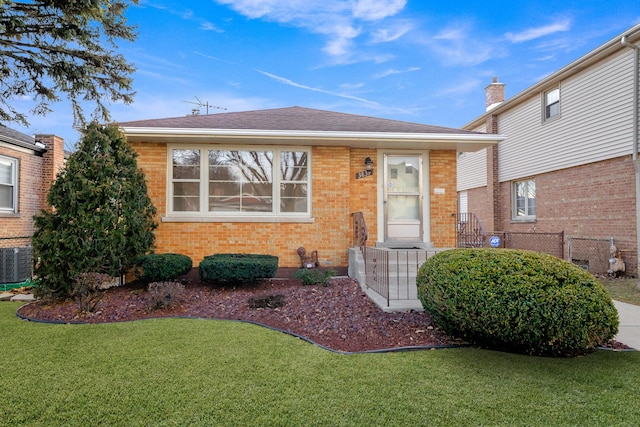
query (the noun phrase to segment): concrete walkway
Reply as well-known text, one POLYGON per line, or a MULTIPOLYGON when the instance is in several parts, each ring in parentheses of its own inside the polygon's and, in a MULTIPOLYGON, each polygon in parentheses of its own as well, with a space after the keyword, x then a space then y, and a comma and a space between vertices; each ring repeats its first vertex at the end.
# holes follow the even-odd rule
POLYGON ((613 300, 619 315, 619 332, 615 339, 624 344, 637 350, 640 350, 640 306, 630 304, 613 300))

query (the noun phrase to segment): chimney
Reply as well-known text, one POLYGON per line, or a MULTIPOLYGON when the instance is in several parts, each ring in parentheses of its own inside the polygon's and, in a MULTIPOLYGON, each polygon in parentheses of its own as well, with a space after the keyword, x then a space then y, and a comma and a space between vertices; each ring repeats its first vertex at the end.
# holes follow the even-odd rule
POLYGON ((498 77, 493 77, 492 83, 485 88, 486 104, 486 111, 489 111, 497 106, 503 102, 505 97, 505 84, 498 81, 498 77))
POLYGON ((58 173, 63 166, 65 161, 64 156, 64 140, 58 136, 52 135, 35 135, 35 140, 45 145, 47 151, 43 155, 42 180, 41 196, 42 198, 42 207, 48 210, 46 198, 52 183, 56 178, 58 173))

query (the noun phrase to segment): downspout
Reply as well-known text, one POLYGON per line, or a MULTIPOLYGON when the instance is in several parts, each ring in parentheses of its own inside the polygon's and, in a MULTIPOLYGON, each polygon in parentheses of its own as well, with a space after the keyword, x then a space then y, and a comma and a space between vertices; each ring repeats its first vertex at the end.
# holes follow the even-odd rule
POLYGON ((621 38, 621 45, 634 49, 633 85, 633 141, 632 156, 635 172, 635 188, 636 210, 636 231, 637 265, 637 271, 640 276, 640 166, 638 163, 638 148, 639 144, 638 140, 640 89, 639 76, 639 67, 640 47, 627 41, 626 35, 621 38))

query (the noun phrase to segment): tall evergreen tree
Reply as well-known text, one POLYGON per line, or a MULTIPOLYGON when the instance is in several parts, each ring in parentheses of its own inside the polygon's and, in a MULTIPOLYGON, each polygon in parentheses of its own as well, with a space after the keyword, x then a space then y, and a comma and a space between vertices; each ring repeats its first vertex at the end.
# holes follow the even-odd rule
POLYGON ((109 114, 104 101, 115 101, 132 102, 131 75, 134 69, 116 50, 118 40, 134 41, 136 35, 133 26, 127 25, 125 13, 130 4, 136 4, 137 0, 0 0, 0 122, 13 121, 28 125, 25 112, 16 110, 12 102, 17 98, 25 96, 33 97, 35 105, 31 113, 43 115, 51 110, 51 103, 58 101, 60 94, 65 94, 71 102, 77 124, 85 124, 85 119, 81 103, 92 102, 96 107, 92 117, 104 121, 109 120, 109 114))
POLYGON ((136 154, 116 125, 100 125, 92 122, 87 128, 76 152, 71 155, 53 184, 48 195, 48 202, 52 209, 43 211, 35 217, 36 231, 32 239, 34 252, 37 262, 35 272, 42 293, 57 296, 69 295, 73 279, 77 274, 92 272, 119 276, 131 268, 137 257, 146 253, 153 247, 156 210, 148 195, 144 175, 137 165, 136 154))

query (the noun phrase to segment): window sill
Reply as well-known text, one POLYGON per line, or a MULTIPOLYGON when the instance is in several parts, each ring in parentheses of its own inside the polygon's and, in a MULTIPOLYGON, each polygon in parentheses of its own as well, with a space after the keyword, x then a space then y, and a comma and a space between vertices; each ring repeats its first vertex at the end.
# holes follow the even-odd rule
POLYGON ((513 224, 522 223, 536 223, 537 221, 536 217, 532 217, 528 218, 512 218, 510 222, 513 224))
POLYGON ((21 218, 21 215, 16 213, 6 213, 0 212, 0 218, 21 218))
POLYGON ((284 216, 276 217, 248 217, 236 216, 220 217, 198 216, 165 216, 161 218, 162 222, 207 223, 288 223, 314 223, 315 219, 312 217, 288 217, 284 216))

